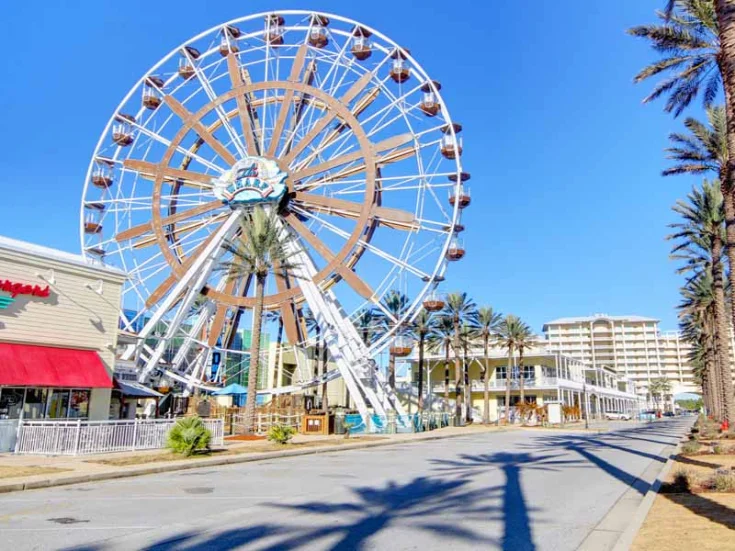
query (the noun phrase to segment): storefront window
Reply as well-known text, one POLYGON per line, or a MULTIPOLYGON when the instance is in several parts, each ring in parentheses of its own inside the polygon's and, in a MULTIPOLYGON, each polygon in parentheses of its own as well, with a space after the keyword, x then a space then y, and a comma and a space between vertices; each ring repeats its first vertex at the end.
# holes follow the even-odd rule
POLYGON ((42 388, 29 388, 27 390, 24 411, 24 419, 44 419, 47 400, 48 389, 42 388))
POLYGON ((19 419, 23 404, 24 389, 20 388, 2 388, 0 391, 0 419, 19 419))
POLYGON ((87 418, 89 409, 90 391, 86 390, 72 390, 71 395, 71 400, 69 410, 69 418, 87 418))
POLYGON ((66 418, 69 404, 70 392, 68 389, 51 389, 49 393, 48 406, 46 417, 51 419, 66 418))

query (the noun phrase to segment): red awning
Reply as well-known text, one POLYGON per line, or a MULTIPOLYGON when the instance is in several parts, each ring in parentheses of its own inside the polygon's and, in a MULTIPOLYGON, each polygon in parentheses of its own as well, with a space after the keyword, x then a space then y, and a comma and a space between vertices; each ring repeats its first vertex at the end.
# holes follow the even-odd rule
POLYGON ((0 343, 0 386, 7 386, 97 388, 112 388, 112 381, 103 363, 95 351, 76 349, 5 343, 0 343))

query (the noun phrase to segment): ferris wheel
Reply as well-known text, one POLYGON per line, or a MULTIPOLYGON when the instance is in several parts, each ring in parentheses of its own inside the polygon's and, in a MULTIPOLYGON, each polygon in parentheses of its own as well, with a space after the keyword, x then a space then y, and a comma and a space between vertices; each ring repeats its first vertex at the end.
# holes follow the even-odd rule
MULTIPOLYGON (((344 379, 361 412, 401 409, 370 357, 392 342, 391 331, 366 346, 352 322, 366 306, 383 310, 394 329, 409 321, 423 307, 442 308, 435 290, 450 262, 463 258, 461 212, 470 202, 468 175, 461 169, 462 127, 451 119, 438 82, 430 78, 407 49, 366 25, 335 15, 304 11, 252 14, 207 30, 171 51, 142 76, 115 110, 100 137, 88 169, 81 210, 81 238, 84 255, 122 268, 129 276, 122 296, 121 327, 138 338, 127 354, 142 365, 141 380, 160 370, 189 385, 202 385, 213 378, 212 360, 244 354, 239 332, 250 327, 255 300, 253 278, 232 276, 226 269, 227 243, 241 238, 246 209, 258 204, 276 212, 284 232, 292 234, 298 270, 289 277, 270 277, 266 283, 265 304, 292 346, 308 341, 304 320, 306 307, 316 319, 338 369, 344 379), (384 309, 380 299, 393 288, 409 296, 412 302, 400 320, 384 309)), ((299 381, 302 387, 319 381, 299 381)))

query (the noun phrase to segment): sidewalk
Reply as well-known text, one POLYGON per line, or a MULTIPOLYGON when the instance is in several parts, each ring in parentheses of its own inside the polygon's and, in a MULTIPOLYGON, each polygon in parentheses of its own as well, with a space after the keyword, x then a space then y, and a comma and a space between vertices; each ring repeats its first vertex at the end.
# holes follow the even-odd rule
POLYGON ((18 491, 180 470, 293 456, 346 450, 456 437, 486 432, 497 432, 519 428, 476 425, 465 427, 448 427, 429 432, 388 435, 367 435, 346 439, 340 436, 311 436, 297 435, 289 445, 273 444, 265 440, 247 441, 226 441, 224 448, 216 450, 209 456, 194 456, 187 458, 176 456, 165 450, 155 450, 136 452, 110 453, 101 455, 65 456, 0 455, 0 493, 18 491))

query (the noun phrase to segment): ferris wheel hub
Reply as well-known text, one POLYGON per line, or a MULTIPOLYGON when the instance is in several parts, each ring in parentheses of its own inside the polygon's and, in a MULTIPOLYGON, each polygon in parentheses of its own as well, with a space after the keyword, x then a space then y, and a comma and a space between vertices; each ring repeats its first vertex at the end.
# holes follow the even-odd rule
POLYGON ((213 192, 216 197, 232 208, 262 204, 274 204, 279 202, 287 190, 286 180, 288 176, 288 172, 282 169, 280 165, 274 160, 258 156, 247 156, 237 162, 219 177, 212 180, 213 192))

